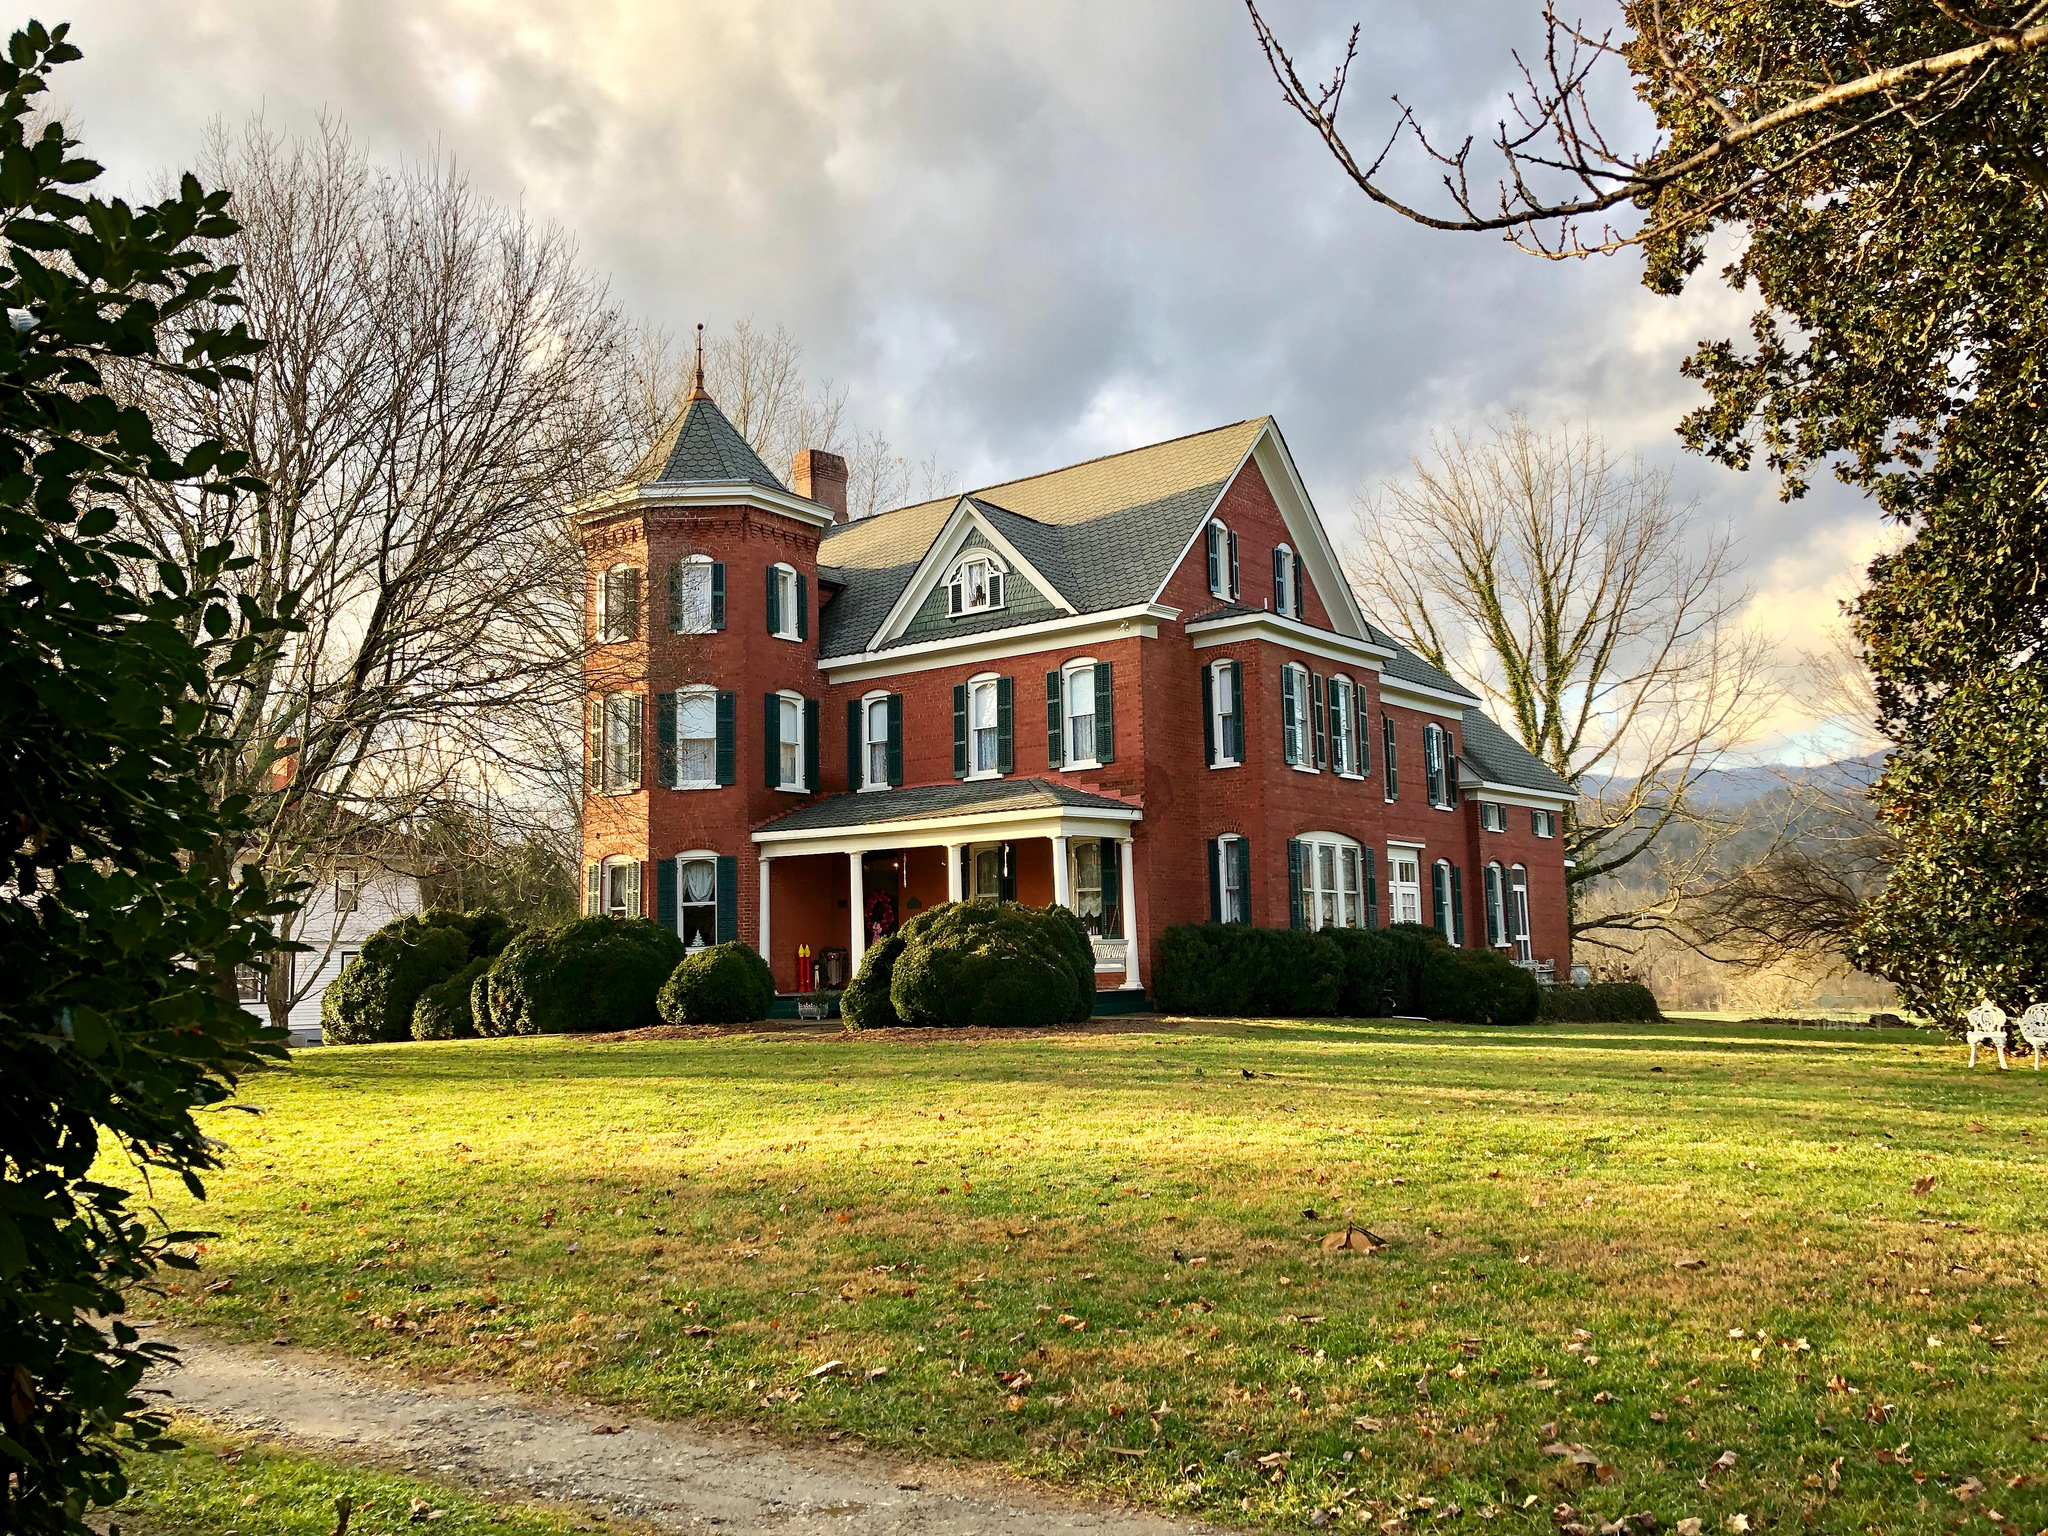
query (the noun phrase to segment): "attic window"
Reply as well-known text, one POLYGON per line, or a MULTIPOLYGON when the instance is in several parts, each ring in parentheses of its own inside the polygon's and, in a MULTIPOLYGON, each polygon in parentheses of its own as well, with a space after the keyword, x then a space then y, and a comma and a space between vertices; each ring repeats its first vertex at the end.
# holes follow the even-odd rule
POLYGON ((948 584, 948 616, 959 616, 1004 608, 1005 571, 996 556, 983 552, 977 552, 964 558, 956 565, 948 584))

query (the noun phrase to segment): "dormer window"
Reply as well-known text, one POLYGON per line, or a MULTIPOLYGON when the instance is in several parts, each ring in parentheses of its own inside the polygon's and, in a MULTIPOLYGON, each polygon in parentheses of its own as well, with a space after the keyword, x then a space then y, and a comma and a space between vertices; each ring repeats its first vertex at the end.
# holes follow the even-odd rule
POLYGON ((948 616, 960 616, 1002 609, 1005 604, 1005 569, 998 558, 984 551, 978 551, 963 558, 956 566, 948 584, 948 616))

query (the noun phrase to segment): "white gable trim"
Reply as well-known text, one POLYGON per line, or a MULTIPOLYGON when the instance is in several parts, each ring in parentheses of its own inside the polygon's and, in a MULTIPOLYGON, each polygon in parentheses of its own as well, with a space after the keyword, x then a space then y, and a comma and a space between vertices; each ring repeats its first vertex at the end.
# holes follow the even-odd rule
POLYGON ((952 562, 962 551, 969 531, 979 531, 1010 566, 1011 573, 1024 573, 1058 611, 1067 616, 1077 612, 1062 592, 1014 548, 974 504, 970 495, 962 495, 929 547, 903 591, 867 644, 871 649, 883 646, 903 632, 947 573, 952 562))
POLYGON ((1565 809, 1578 798, 1573 794, 1538 791, 1522 786, 1482 780, 1476 783, 1460 783, 1460 791, 1467 799, 1482 800, 1535 809, 1565 809))
POLYGON ((1198 650, 1249 640, 1261 640, 1331 660, 1359 665, 1377 671, 1395 654, 1391 647, 1317 628, 1291 617, 1264 611, 1189 621, 1185 628, 1194 648, 1198 650))
POLYGON ((1382 673, 1380 689, 1383 702, 1460 721, 1466 711, 1479 707, 1477 701, 1467 695, 1433 687, 1382 673))

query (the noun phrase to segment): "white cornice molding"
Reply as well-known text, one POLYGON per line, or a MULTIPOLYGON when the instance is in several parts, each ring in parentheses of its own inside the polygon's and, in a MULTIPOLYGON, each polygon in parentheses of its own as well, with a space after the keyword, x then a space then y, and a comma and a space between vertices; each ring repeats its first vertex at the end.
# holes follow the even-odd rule
POLYGON ((789 517, 807 526, 822 529, 836 522, 832 511, 818 503, 785 491, 771 490, 749 481, 726 482, 646 483, 623 485, 570 505, 569 511, 578 523, 587 526, 629 510, 648 510, 665 506, 688 508, 742 506, 789 517))
POLYGON ((1548 792, 1487 780, 1482 780, 1475 784, 1460 784, 1461 793, 1470 798, 1537 809, 1561 809, 1575 801, 1577 796, 1568 792, 1562 793, 1548 792))
POLYGON ((839 684, 1033 653, 1058 646, 1062 648, 1130 637, 1156 639, 1161 625, 1178 619, 1181 610, 1153 602, 1095 613, 1071 615, 1008 628, 835 657, 821 657, 817 665, 830 683, 839 684))
POLYGON ((1128 835, 1130 827, 1144 818, 1140 807, 1040 806, 989 812, 969 809, 947 814, 929 814, 899 820, 834 828, 775 830, 773 824, 750 835, 765 857, 793 857, 819 853, 839 853, 909 846, 1036 838, 1128 835))
POLYGON ((1263 641, 1302 652, 1379 671, 1396 653, 1390 647, 1315 627, 1299 620, 1265 610, 1189 621, 1184 628, 1196 650, 1249 641, 1263 641))
POLYGON ((1381 695, 1384 702, 1389 702, 1458 720, 1467 712, 1481 708, 1480 702, 1466 695, 1382 673, 1381 695))

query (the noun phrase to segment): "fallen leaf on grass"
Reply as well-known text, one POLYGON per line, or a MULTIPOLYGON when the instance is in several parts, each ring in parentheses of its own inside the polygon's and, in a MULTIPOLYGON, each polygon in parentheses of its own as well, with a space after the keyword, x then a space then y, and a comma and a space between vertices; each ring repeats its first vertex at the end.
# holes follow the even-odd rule
POLYGON ((1143 1449, 1130 1449, 1114 1447, 1104 1447, 1110 1454, 1127 1457, 1143 1457, 1149 1453, 1143 1449))
POLYGON ((1647 1415, 1651 1423, 1664 1424, 1668 1422, 1669 1415, 1666 1411, 1654 1410, 1647 1415))
POLYGON ((1936 1183, 1935 1175, 1930 1174, 1921 1176, 1914 1181, 1913 1192, 1916 1196, 1924 1196, 1929 1193, 1936 1183))
POLYGON ((837 1358, 826 1362, 806 1373, 807 1379, 814 1379, 843 1374, 846 1370, 845 1363, 837 1358))
POLYGON ((1676 1525, 1676 1536, 1702 1536, 1703 1522, 1700 1517, 1687 1517, 1679 1520, 1676 1525))
POLYGON ((1709 1471, 1725 1471, 1732 1470, 1737 1464, 1738 1458, 1736 1453, 1732 1450, 1724 1450, 1710 1467, 1709 1471))
POLYGON ((684 1336, 694 1338, 704 1338, 713 1336, 713 1330, 703 1325, 690 1325, 681 1330, 684 1336))
POLYGON ((866 1379, 872 1381, 881 1379, 887 1375, 888 1370, 887 1366, 878 1366, 869 1369, 866 1373, 866 1379))
POLYGON ((1750 1522, 1746 1514, 1736 1513, 1728 1516, 1725 1522, 1725 1527, 1731 1536, 1744 1536, 1750 1529, 1750 1522))
POLYGON ((594 1435, 616 1435, 626 1432, 630 1426, 624 1425, 614 1425, 600 1424, 592 1427, 590 1433, 594 1435))
POLYGON ((1674 1261, 1674 1267, 1685 1270, 1696 1270, 1705 1268, 1705 1260, 1695 1257, 1686 1257, 1674 1261))
POLYGON ((1984 1491, 1985 1484, 1973 1476, 1967 1478, 1951 1491, 1959 1501, 1968 1502, 1984 1491))

